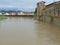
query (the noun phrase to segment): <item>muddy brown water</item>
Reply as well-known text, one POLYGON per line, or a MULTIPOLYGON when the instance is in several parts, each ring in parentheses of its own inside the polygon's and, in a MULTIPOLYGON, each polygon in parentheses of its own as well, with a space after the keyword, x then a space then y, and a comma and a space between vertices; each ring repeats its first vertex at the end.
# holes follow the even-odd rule
POLYGON ((43 23, 35 20, 32 18, 18 17, 8 17, 7 19, 0 21, 0 45, 60 45, 60 26, 59 26, 52 24, 43 23))

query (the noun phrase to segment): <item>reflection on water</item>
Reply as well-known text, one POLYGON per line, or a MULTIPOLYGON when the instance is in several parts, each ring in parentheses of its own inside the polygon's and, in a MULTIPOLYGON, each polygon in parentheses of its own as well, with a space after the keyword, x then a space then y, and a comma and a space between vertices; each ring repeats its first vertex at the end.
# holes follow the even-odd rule
POLYGON ((19 17, 21 18, 13 17, 9 17, 11 18, 7 17, 9 18, 0 22, 0 45, 60 45, 60 27, 52 24, 50 24, 39 22, 35 20, 34 20, 31 18, 25 18, 19 17))

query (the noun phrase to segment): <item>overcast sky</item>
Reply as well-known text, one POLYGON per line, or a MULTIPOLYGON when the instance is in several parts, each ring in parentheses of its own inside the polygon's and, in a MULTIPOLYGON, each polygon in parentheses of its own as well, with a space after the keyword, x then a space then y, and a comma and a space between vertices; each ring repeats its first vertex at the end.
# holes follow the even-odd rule
MULTIPOLYGON (((17 8, 21 10, 28 11, 34 11, 34 10, 36 6, 37 2, 42 1, 42 0, 0 0, 0 8, 17 8)), ((51 3, 55 0, 43 0, 47 2, 45 3, 47 4, 51 3)), ((56 1, 57 1, 58 0, 56 0, 56 1)))

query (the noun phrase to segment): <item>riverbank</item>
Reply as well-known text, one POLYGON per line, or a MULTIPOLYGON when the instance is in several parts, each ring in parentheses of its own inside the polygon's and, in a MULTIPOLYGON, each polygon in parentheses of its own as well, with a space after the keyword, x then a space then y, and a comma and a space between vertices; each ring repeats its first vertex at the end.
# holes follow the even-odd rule
POLYGON ((0 20, 6 19, 5 18, 5 16, 1 15, 0 16, 0 20))

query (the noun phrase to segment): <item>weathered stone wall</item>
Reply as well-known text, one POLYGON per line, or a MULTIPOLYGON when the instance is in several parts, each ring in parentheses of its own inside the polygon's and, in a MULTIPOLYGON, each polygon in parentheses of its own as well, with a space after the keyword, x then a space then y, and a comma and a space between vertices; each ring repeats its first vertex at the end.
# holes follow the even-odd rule
POLYGON ((51 18, 47 16, 45 16, 45 22, 50 23, 51 22, 51 18))
MULTIPOLYGON (((60 18, 53 18, 53 22, 52 23, 56 25, 59 25, 60 27, 60 18)), ((51 23, 51 17, 45 16, 45 22, 50 23, 51 23)))
POLYGON ((53 23, 60 26, 60 18, 54 18, 53 23))

